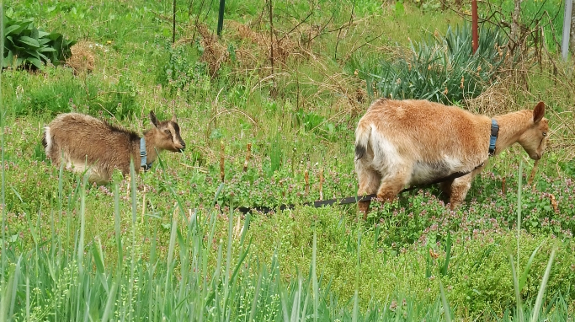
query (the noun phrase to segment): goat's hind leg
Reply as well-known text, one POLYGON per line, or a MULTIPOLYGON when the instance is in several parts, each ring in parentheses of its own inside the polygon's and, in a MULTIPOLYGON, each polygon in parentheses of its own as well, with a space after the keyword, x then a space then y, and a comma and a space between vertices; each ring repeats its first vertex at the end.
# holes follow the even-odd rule
POLYGON ((377 193, 377 197, 383 201, 390 201, 394 200, 397 196, 406 186, 409 182, 410 178, 409 173, 401 172, 392 175, 394 176, 389 175, 382 179, 382 182, 379 188, 377 193))
POLYGON ((383 202, 389 202, 394 200, 397 196, 410 182, 411 178, 412 168, 408 166, 403 166, 399 167, 394 167, 394 172, 388 174, 383 178, 380 186, 377 193, 377 197, 383 202))
MULTIPOLYGON (((381 182, 381 174, 373 169, 369 167, 365 167, 362 165, 357 165, 356 170, 358 174, 359 183, 359 187, 357 195, 362 196, 373 194, 375 194, 381 182)), ((358 204, 358 211, 363 214, 364 219, 366 218, 369 211, 369 208, 371 201, 359 201, 358 204)))

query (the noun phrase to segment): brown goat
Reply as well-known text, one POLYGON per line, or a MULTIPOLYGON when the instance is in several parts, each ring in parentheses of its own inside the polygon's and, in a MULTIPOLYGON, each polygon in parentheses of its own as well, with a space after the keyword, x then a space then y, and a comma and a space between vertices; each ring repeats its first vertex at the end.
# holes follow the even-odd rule
MULTIPOLYGON (((517 142, 521 145, 532 159, 540 159, 546 146, 548 126, 548 120, 544 118, 545 106, 543 102, 538 103, 533 111, 525 110, 493 117, 499 127, 494 146, 490 144, 492 132, 492 119, 486 116, 473 114, 457 107, 449 106, 422 100, 401 100, 379 99, 373 103, 359 122, 356 132, 355 148, 356 154, 355 167, 359 182, 358 196, 374 194, 383 202, 393 200, 401 190, 407 186, 429 183, 456 173, 468 173, 460 177, 442 183, 443 190, 449 197, 451 210, 462 203, 470 187, 473 177, 482 170, 490 154, 497 154, 517 142)), ((369 210, 370 201, 361 201, 358 206, 365 219, 369 210)))
POLYGON ((61 161, 65 162, 66 169, 76 172, 82 173, 87 170, 89 174, 89 180, 98 184, 109 183, 114 169, 118 169, 125 175, 130 173, 130 160, 133 160, 137 173, 141 165, 146 171, 157 158, 157 153, 164 150, 175 152, 182 152, 185 148, 185 144, 180 135, 180 129, 175 116, 169 121, 159 122, 152 110, 149 115, 153 127, 145 132, 142 139, 134 132, 119 128, 91 116, 77 113, 60 114, 46 127, 43 142, 46 154, 53 164, 59 166, 61 161))

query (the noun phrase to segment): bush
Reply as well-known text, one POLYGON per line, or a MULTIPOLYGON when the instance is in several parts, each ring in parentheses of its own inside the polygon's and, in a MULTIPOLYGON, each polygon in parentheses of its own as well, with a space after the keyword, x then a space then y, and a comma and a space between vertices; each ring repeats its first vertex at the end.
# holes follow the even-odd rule
POLYGON ((496 76, 498 68, 504 60, 506 39, 496 29, 484 27, 480 30, 478 51, 472 55, 472 40, 470 24, 453 29, 449 28, 445 37, 437 35, 426 42, 411 45, 411 57, 398 59, 393 61, 383 61, 378 70, 374 72, 368 80, 368 91, 372 93, 374 88, 378 91, 379 96, 401 99, 426 99, 438 102, 449 103, 458 102, 467 98, 473 98, 481 94, 496 76))
POLYGON ((74 41, 65 39, 61 33, 49 33, 34 27, 33 19, 15 20, 5 16, 5 27, 4 31, 5 39, 2 68, 8 67, 17 68, 35 68, 40 69, 44 64, 49 62, 54 65, 58 65, 66 59, 70 54, 70 47, 76 42, 74 41))

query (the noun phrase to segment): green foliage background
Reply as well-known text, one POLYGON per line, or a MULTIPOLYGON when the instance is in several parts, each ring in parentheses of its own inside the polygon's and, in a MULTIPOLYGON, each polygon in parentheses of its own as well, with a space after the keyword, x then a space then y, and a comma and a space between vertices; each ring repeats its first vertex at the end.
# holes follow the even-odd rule
MULTIPOLYGON (((478 69, 473 61, 436 59, 436 39, 441 49, 451 39, 467 45, 463 20, 451 10, 441 11, 437 2, 314 1, 273 2, 275 51, 273 75, 271 70, 269 8, 259 1, 227 1, 223 37, 215 37, 217 2, 177 1, 176 45, 170 43, 172 2, 22 1, 5 2, 6 14, 18 20, 33 18, 37 27, 90 43, 97 64, 93 72, 76 76, 68 66, 44 66, 39 73, 5 68, 2 73, 5 197, 1 284, 3 317, 21 320, 71 320, 83 318, 129 320, 159 319, 249 320, 251 312, 257 312, 256 320, 419 320, 515 320, 518 315, 509 255, 528 279, 519 292, 530 317, 552 249, 557 250, 540 319, 561 320, 573 314, 573 233, 575 173, 572 133, 574 99, 572 66, 557 61, 551 52, 540 65, 530 56, 511 70, 506 60, 494 72, 485 67, 475 102, 457 93, 462 77, 444 64, 473 64, 465 72, 478 69), (545 100, 552 130, 549 149, 539 164, 533 185, 518 187, 518 178, 528 179, 532 166, 519 146, 494 159, 474 182, 464 207, 449 212, 438 189, 417 190, 375 209, 366 222, 357 219, 355 206, 315 209, 301 205, 319 198, 319 174, 323 172, 322 193, 325 199, 355 195, 357 187, 353 166, 354 125, 372 100, 396 83, 382 82, 382 67, 402 63, 405 80, 418 74, 405 65, 426 52, 449 82, 450 103, 492 114, 533 107, 538 100, 545 100), (44 126, 58 113, 73 111, 87 113, 141 133, 150 126, 146 116, 152 109, 164 120, 175 111, 188 149, 182 154, 165 153, 151 171, 127 179, 117 175, 113 185, 83 187, 82 177, 56 168, 45 160, 41 139, 44 126), (295 203, 295 210, 246 216, 232 210, 239 206, 274 206, 295 203), (225 184, 220 186, 220 155, 223 142, 225 184), (252 156, 244 173, 246 144, 252 143, 252 156), (438 281, 442 282, 450 311, 442 303, 438 281), (523 212, 521 231, 517 236, 517 208, 523 212), (539 245, 529 270, 525 267, 539 245), (518 173, 521 160, 528 170, 518 173), (370 85, 368 75, 378 76, 370 85), (518 189, 523 195, 518 206, 518 189)), ((445 83, 414 96, 442 100, 445 83)), ((480 62, 500 57, 493 46, 480 62)))

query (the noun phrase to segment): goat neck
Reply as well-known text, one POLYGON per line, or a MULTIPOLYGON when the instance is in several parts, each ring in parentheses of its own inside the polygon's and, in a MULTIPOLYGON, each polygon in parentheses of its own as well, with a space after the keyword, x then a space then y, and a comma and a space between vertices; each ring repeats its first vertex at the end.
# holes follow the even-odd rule
MULTIPOLYGON (((156 141, 157 139, 157 134, 158 130, 154 128, 145 132, 144 135, 146 145, 147 163, 147 164, 151 164, 157 160, 158 154, 162 150, 158 146, 156 141)), ((139 150, 139 146, 138 144, 138 148, 139 150)))
POLYGON ((498 154, 506 149, 518 141, 521 135, 533 125, 533 111, 529 110, 523 110, 519 111, 497 116, 494 117, 499 126, 499 132, 496 144, 495 154, 498 154))

